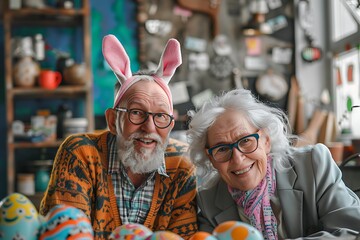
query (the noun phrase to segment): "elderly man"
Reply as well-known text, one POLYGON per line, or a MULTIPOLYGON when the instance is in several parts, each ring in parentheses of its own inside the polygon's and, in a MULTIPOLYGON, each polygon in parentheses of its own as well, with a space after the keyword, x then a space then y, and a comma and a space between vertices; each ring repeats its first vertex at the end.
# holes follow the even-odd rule
POLYGON ((179 43, 174 39, 169 40, 161 56, 157 70, 152 72, 140 72, 136 74, 131 73, 129 57, 120 42, 112 34, 103 38, 103 54, 116 76, 118 81, 115 87, 114 107, 106 110, 106 117, 109 130, 99 134, 79 134, 68 137, 60 147, 56 156, 49 185, 41 204, 40 213, 44 215, 54 206, 58 204, 68 204, 83 210, 90 217, 96 239, 106 239, 116 227, 126 223, 140 223, 154 231, 165 230, 171 231, 186 239, 190 238, 197 230, 196 217, 196 206, 195 199, 196 193, 195 168, 183 154, 187 151, 187 146, 180 142, 169 138, 169 134, 174 125, 172 98, 168 84, 176 69, 181 63, 181 53, 179 43))

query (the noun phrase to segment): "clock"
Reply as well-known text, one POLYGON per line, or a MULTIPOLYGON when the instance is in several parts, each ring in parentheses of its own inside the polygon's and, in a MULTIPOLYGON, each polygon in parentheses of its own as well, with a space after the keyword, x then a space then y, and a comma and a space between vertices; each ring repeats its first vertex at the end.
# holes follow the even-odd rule
POLYGON ((235 66, 233 62, 230 57, 231 56, 225 55, 217 55, 211 60, 210 65, 210 70, 209 68, 210 73, 216 77, 217 79, 221 80, 221 79, 229 77, 232 73, 235 66))

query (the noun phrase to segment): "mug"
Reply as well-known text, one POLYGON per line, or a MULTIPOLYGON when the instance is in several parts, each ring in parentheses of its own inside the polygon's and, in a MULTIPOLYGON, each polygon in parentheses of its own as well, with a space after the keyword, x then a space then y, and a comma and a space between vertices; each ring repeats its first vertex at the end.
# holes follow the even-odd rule
POLYGON ((41 70, 39 77, 39 85, 43 88, 50 89, 54 89, 58 87, 62 80, 62 76, 60 72, 49 70, 41 70))

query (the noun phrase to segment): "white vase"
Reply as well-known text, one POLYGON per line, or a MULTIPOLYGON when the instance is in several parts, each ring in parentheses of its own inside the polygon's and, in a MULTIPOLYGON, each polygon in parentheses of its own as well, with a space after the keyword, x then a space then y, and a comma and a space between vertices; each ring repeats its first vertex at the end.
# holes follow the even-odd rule
POLYGON ((14 84, 19 87, 32 87, 34 86, 36 82, 36 78, 38 77, 40 71, 40 67, 38 63, 32 59, 33 58, 28 56, 20 59, 14 66, 13 72, 13 76, 14 84))

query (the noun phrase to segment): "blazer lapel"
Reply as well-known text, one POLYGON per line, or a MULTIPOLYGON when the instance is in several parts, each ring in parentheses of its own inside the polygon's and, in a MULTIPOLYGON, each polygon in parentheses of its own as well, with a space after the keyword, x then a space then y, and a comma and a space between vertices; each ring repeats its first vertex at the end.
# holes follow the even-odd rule
MULTIPOLYGON (((303 192, 298 190, 294 190, 294 186, 297 176, 296 172, 292 169, 282 173, 277 172, 276 176, 277 186, 277 194, 279 198, 282 210, 284 224, 286 229, 287 237, 301 236, 303 232, 303 218, 302 220, 303 212, 303 192)), ((228 192, 226 183, 224 181, 220 180, 217 186, 215 203, 218 208, 223 210, 214 217, 218 225, 219 224, 225 221, 241 221, 239 215, 237 207, 229 192, 228 192)))
POLYGON ((294 190, 294 186, 297 176, 296 172, 292 169, 288 170, 289 171, 278 173, 278 171, 276 175, 277 187, 277 193, 280 200, 282 211, 284 224, 286 228, 287 237, 301 236, 303 232, 303 223, 302 225, 303 219, 302 220, 303 212, 303 192, 298 190, 294 190))
POLYGON ((217 184, 216 198, 215 203, 218 208, 222 210, 220 213, 215 216, 215 220, 217 221, 217 225, 225 221, 240 221, 240 217, 239 216, 237 207, 229 192, 228 191, 226 183, 224 181, 220 180, 218 186, 217 184))

